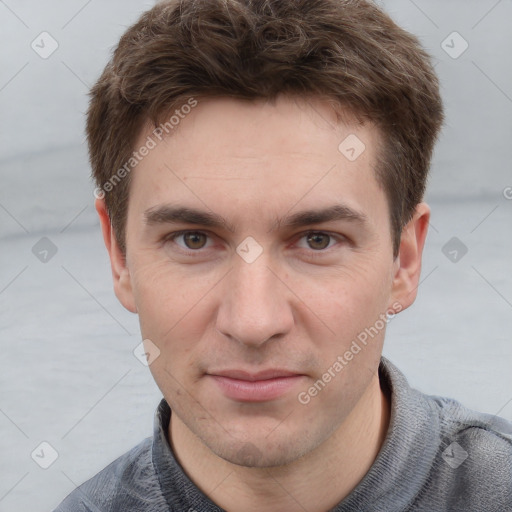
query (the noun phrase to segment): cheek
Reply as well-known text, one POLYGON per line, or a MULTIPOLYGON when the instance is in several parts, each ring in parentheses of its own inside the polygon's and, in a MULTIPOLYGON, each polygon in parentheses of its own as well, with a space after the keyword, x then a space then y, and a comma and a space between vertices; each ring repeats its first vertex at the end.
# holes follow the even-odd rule
POLYGON ((381 314, 386 312, 387 305, 391 291, 391 273, 375 264, 349 268, 332 274, 321 280, 308 279, 302 281, 300 295, 307 298, 306 303, 315 314, 333 331, 334 338, 345 338, 356 335, 358 330, 363 329, 374 323, 381 314))
POLYGON ((201 285, 193 280, 185 280, 182 274, 169 264, 165 258, 151 259, 147 256, 144 260, 141 256, 134 264, 131 270, 131 274, 135 299, 142 321, 144 316, 159 317, 167 323, 175 316, 191 301, 201 285))
POLYGON ((158 346, 161 352, 160 363, 165 361, 167 365, 175 366, 175 361, 180 361, 180 372, 186 367, 192 352, 204 335, 211 314, 208 310, 209 304, 207 292, 214 286, 216 280, 205 276, 198 278, 191 278, 184 275, 166 262, 154 262, 136 267, 137 271, 133 274, 134 294, 139 316, 141 331, 143 337, 150 340, 158 346))
POLYGON ((377 370, 382 350, 386 324, 382 317, 386 312, 391 285, 390 279, 382 278, 382 268, 367 269, 364 273, 347 273, 317 288, 311 293, 313 287, 309 286, 311 310, 318 312, 318 317, 330 328, 321 330, 328 335, 320 334, 317 321, 310 324, 308 336, 316 346, 315 352, 318 359, 317 373, 315 378, 320 380, 319 385, 322 389, 314 401, 329 410, 328 414, 338 415, 335 409, 340 397, 349 404, 355 402, 366 387, 377 370))
POLYGON ((139 262, 134 266, 135 270, 132 275, 133 290, 141 327, 142 335, 160 344, 166 331, 169 331, 184 313, 181 310, 184 304, 185 294, 178 277, 171 275, 164 262, 139 262))

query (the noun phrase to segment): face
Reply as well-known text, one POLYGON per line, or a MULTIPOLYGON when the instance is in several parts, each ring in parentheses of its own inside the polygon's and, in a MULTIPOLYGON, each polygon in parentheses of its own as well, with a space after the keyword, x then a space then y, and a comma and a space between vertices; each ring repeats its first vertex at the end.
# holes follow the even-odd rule
MULTIPOLYGON (((379 133, 374 126, 340 123, 328 103, 315 99, 307 101, 281 97, 273 105, 262 101, 247 103, 227 98, 201 101, 180 123, 172 135, 156 145, 133 170, 126 227, 126 263, 116 255, 115 241, 110 241, 116 293, 125 307, 139 314, 143 338, 151 341, 147 350, 158 355, 149 368, 173 412, 173 419, 198 437, 215 454, 235 464, 246 464, 248 442, 258 455, 258 466, 286 465, 316 448, 344 423, 364 395, 377 371, 384 337, 386 312, 403 309, 413 301, 411 271, 400 267, 400 258, 393 260, 388 207, 385 194, 375 179, 379 133)), ((140 135, 141 146, 152 130, 140 135)))

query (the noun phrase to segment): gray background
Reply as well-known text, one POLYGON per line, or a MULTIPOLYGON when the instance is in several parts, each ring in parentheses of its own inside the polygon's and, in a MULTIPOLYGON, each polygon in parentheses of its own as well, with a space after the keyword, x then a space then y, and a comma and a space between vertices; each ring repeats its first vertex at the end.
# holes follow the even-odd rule
MULTIPOLYGON (((121 33, 153 2, 81 0, 56 1, 0 0, 0 343, 0 511, 49 511, 79 484, 151 433, 153 414, 161 395, 148 371, 131 352, 141 342, 137 319, 119 305, 112 291, 109 263, 95 215, 83 129, 88 89, 98 77, 121 33), (30 46, 43 30, 49 32, 60 46, 48 59, 41 58, 30 46), (30 455, 45 440, 58 452, 58 459, 47 469, 40 468, 30 455), (45 262, 39 260, 31 249, 44 236, 57 247, 57 253, 45 262)), ((380 2, 402 26, 419 36, 436 61, 448 118, 435 157, 427 198, 434 212, 424 258, 423 275, 416 304, 393 320, 388 327, 385 354, 403 371, 414 386, 426 392, 455 398, 472 408, 512 419, 512 199, 511 144, 512 124, 511 0, 387 0, 380 2), (469 251, 455 263, 441 250, 455 236, 469 251), (470 45, 457 59, 462 40, 450 35, 456 30, 470 45)))

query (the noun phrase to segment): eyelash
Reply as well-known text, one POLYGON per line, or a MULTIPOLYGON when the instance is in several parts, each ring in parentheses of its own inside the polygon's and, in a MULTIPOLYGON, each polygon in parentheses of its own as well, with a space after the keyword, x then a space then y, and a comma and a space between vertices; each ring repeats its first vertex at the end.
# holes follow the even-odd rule
MULTIPOLYGON (((346 243, 350 241, 345 236, 328 232, 311 230, 303 233, 298 237, 298 241, 308 236, 315 234, 327 235, 332 239, 337 239, 338 243, 346 243)), ((196 230, 181 230, 183 231, 174 232, 167 235, 162 239, 162 243, 174 242, 176 238, 186 234, 195 233, 204 235, 211 239, 212 238, 207 232, 196 230)), ((328 247, 328 248, 316 250, 316 251, 312 249, 308 251, 311 254, 307 255, 313 259, 325 256, 332 247, 328 247)), ((200 255, 205 249, 187 250, 180 246, 180 249, 185 255, 195 257, 200 255)))

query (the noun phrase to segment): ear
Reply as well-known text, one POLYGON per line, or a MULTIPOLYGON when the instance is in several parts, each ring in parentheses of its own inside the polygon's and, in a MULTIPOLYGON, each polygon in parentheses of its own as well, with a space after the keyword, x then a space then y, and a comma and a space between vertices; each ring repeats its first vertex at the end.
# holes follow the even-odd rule
POLYGON ((130 274, 126 264, 126 259, 121 250, 117 241, 106 207, 104 199, 97 198, 95 202, 95 207, 99 217, 105 245, 109 254, 113 279, 114 289, 116 295, 118 299, 125 308, 131 312, 136 313, 137 311, 135 304, 132 288, 130 274))
POLYGON ((398 302, 401 306, 402 310, 408 308, 414 301, 416 297, 421 271, 422 254, 428 230, 430 215, 430 208, 426 203, 422 202, 416 206, 415 212, 412 218, 402 230, 399 253, 394 263, 394 275, 391 300, 391 304, 398 302))

